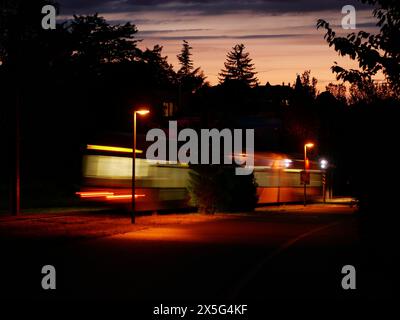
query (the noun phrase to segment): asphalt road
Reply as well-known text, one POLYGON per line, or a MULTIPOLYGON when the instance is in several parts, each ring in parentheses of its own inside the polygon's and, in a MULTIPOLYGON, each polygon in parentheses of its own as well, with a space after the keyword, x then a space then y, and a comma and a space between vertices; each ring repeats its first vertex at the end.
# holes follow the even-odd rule
MULTIPOLYGON (((189 301, 260 301, 273 298, 286 299, 362 299, 370 296, 380 285, 376 277, 365 271, 362 261, 357 220, 351 208, 343 206, 311 206, 306 209, 299 206, 273 210, 262 210, 250 215, 225 215, 198 221, 184 222, 185 216, 179 221, 124 230, 117 234, 84 238, 76 237, 72 228, 69 234, 67 224, 62 237, 49 233, 43 238, 40 231, 25 237, 7 234, 7 228, 0 229, 2 260, 1 267, 1 297, 15 299, 27 298, 42 299, 130 299, 134 301, 189 301), (57 289, 45 291, 41 287, 41 267, 47 264, 54 265, 56 269, 57 289), (342 277, 341 270, 344 265, 354 265, 357 271, 357 290, 343 290, 341 283, 342 277)), ((106 224, 96 213, 90 213, 91 220, 101 219, 93 228, 100 228, 106 224)), ((29 226, 23 219, 12 226, 12 230, 29 226)), ((85 222, 74 215, 74 225, 85 222)), ((58 224, 64 220, 58 217, 58 224)))

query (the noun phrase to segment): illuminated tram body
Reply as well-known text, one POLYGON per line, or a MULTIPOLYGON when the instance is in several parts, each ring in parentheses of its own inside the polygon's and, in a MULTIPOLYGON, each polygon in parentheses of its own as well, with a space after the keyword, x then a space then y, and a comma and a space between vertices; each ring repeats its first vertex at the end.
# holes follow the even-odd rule
MULTIPOLYGON (((131 155, 132 150, 114 147, 99 147, 88 147, 88 152, 83 159, 83 182, 79 196, 83 199, 99 202, 105 202, 117 205, 129 204, 131 200, 132 160, 131 155)), ((189 207, 189 195, 187 190, 190 169, 188 165, 166 161, 159 161, 149 160, 138 157, 136 161, 136 195, 137 211, 143 211, 181 208, 189 207)), ((255 153, 254 172, 260 205, 264 204, 302 202, 304 194, 300 178, 300 174, 304 166, 304 161, 295 159, 289 160, 284 154, 260 153, 255 153)), ((307 200, 312 201, 322 197, 322 172, 314 162, 310 162, 310 183, 307 187, 307 200)))

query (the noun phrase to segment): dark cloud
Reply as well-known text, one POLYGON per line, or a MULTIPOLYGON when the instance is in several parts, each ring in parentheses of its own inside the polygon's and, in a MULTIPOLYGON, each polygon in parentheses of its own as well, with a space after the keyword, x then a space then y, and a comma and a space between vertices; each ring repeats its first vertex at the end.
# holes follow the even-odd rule
POLYGON ((146 39, 150 39, 152 38, 160 40, 184 40, 182 39, 189 40, 211 40, 234 39, 239 40, 252 39, 270 39, 289 38, 312 37, 314 35, 306 34, 265 34, 239 35, 202 35, 198 36, 194 35, 184 36, 159 36, 155 33, 153 36, 147 35, 146 39))
POLYGON ((148 30, 138 32, 141 34, 153 34, 168 33, 185 32, 191 32, 204 31, 208 31, 211 29, 207 29, 197 28, 195 29, 176 29, 164 30, 166 29, 160 30, 148 30))
POLYGON ((59 0, 63 13, 86 13, 93 12, 108 13, 129 12, 152 11, 166 11, 187 13, 203 15, 215 15, 236 12, 248 12, 270 14, 297 13, 312 12, 327 10, 340 10, 345 5, 353 5, 357 8, 366 8, 358 0, 249 0, 245 1, 241 0, 59 0))

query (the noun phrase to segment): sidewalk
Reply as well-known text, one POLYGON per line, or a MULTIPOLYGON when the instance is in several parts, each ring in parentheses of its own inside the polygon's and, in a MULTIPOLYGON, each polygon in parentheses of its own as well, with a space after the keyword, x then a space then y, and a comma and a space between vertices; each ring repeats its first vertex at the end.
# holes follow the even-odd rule
POLYGON ((100 212, 110 210, 110 208, 102 207, 54 207, 52 208, 41 208, 27 209, 23 209, 18 216, 11 215, 6 211, 0 211, 0 222, 10 220, 16 220, 33 219, 60 216, 65 216, 85 213, 100 212))
MULTIPOLYGON (((355 198, 349 197, 334 197, 330 199, 326 197, 325 204, 339 204, 352 206, 356 205, 357 201, 355 198)), ((323 198, 319 198, 318 202, 323 203, 323 198)))
POLYGON ((98 214, 77 212, 75 213, 29 215, 14 217, 2 217, 0 220, 0 238, 79 238, 77 239, 104 237, 136 231, 144 229, 167 225, 188 224, 223 219, 227 217, 226 215, 204 215, 195 213, 189 214, 176 214, 162 215, 140 216, 136 217, 136 224, 131 224, 129 215, 114 214, 102 212, 98 214))
POLYGON ((354 213, 356 209, 340 204, 310 204, 305 207, 302 205, 287 205, 259 207, 254 212, 232 213, 221 213, 213 215, 206 215, 197 213, 140 215, 136 217, 136 224, 131 224, 129 213, 124 213, 98 208, 87 208, 75 211, 68 210, 50 211, 48 213, 24 214, 20 216, 6 216, 0 217, 0 238, 80 238, 89 238, 104 237, 136 231, 151 228, 156 228, 162 226, 199 223, 204 222, 226 219, 239 219, 245 216, 259 216, 269 215, 276 218, 294 215, 305 216, 312 216, 316 215, 329 216, 334 213, 336 215, 349 215, 354 213))

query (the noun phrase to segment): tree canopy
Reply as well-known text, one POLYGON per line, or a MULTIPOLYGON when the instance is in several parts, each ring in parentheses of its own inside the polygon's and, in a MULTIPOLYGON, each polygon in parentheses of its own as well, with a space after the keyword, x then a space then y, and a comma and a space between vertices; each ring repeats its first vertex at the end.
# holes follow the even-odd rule
POLYGON ((104 18, 94 14, 95 15, 79 16, 74 15, 74 19, 64 27, 69 33, 71 37, 71 43, 73 48, 72 58, 84 64, 117 63, 127 61, 133 61, 138 58, 139 51, 137 45, 138 40, 134 39, 137 32, 137 28, 129 22, 123 25, 110 25, 104 18))
POLYGON ((236 44, 232 49, 227 55, 227 59, 223 66, 226 67, 220 71, 219 77, 220 83, 224 83, 230 81, 236 81, 241 82, 251 87, 258 84, 258 79, 256 78, 256 74, 254 64, 253 64, 248 52, 245 52, 245 46, 242 44, 236 44))
POLYGON ((377 20, 378 34, 373 34, 363 31, 357 33, 353 32, 344 37, 338 36, 329 23, 322 19, 318 20, 317 28, 324 28, 326 31, 325 38, 329 45, 333 47, 341 56, 348 56, 353 60, 357 60, 360 69, 351 69, 347 70, 337 64, 332 67, 332 71, 337 74, 337 79, 343 80, 355 84, 359 84, 361 89, 366 86, 364 82, 372 82, 372 77, 376 75, 378 72, 382 72, 391 89, 399 96, 400 90, 400 2, 396 0, 359 0, 363 3, 369 4, 375 7, 373 14, 377 20))
POLYGON ((194 69, 194 64, 191 57, 192 55, 191 50, 193 49, 186 40, 183 40, 182 48, 180 54, 177 55, 178 60, 180 65, 180 68, 177 73, 177 77, 183 91, 186 92, 191 92, 196 90, 200 88, 204 84, 205 78, 204 74, 199 67, 194 69))

